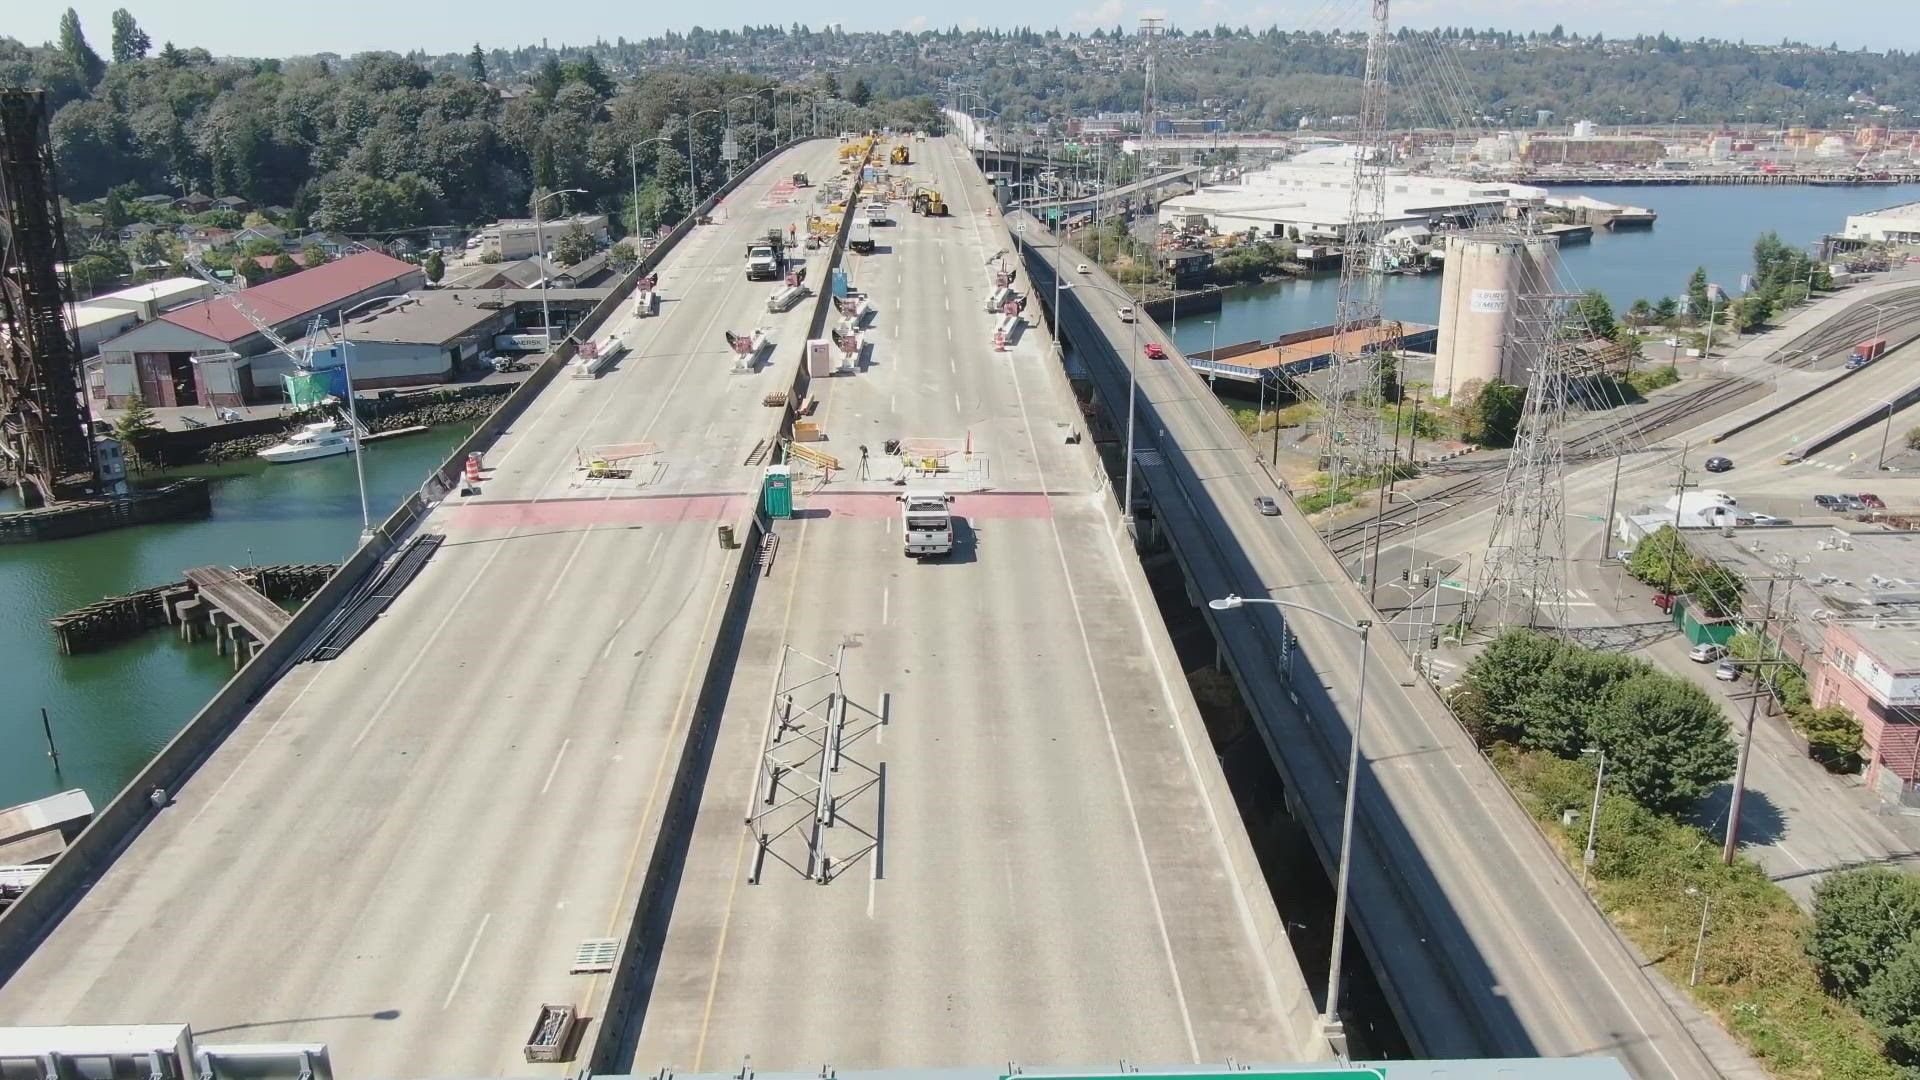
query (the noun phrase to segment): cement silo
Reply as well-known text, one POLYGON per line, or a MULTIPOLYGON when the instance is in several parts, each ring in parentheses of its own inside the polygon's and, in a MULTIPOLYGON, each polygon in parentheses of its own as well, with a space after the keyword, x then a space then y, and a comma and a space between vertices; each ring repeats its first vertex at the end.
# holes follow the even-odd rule
POLYGON ((1518 385, 1527 382, 1527 362, 1511 344, 1527 297, 1556 292, 1557 240, 1545 237, 1528 237, 1508 232, 1476 231, 1452 235, 1447 240, 1433 387, 1434 395, 1447 396, 1470 382, 1486 383, 1496 378, 1518 385))

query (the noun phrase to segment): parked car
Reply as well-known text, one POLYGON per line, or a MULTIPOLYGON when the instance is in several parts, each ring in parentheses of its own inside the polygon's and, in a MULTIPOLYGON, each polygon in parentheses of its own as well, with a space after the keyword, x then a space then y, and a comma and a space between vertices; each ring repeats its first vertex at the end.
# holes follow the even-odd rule
POLYGON ((1083 263, 1079 263, 1075 271, 1080 274, 1090 274, 1091 268, 1089 264, 1083 263))
POLYGON ((1841 497, 1829 494, 1815 494, 1812 501, 1822 509, 1835 510, 1842 509, 1841 497))
POLYGON ((1279 516, 1281 511, 1276 501, 1271 496, 1256 496, 1253 503, 1263 516, 1279 516))
POLYGON ((1145 354, 1149 359, 1162 360, 1166 358, 1166 353, 1163 347, 1157 343, 1149 343, 1145 347, 1145 354))
POLYGON ((1872 509, 1885 509, 1886 505, 1880 497, 1872 493, 1859 493, 1856 498, 1862 503, 1864 507, 1872 509))
POLYGON ((1739 662, 1729 659, 1723 659, 1717 665, 1714 672, 1714 676, 1717 680, 1730 682, 1737 681, 1742 673, 1742 666, 1739 662))
POLYGON ((1675 598, 1672 594, 1664 592, 1657 592, 1652 596, 1652 601, 1655 607, 1664 612, 1670 612, 1675 598))
POLYGON ((1859 496, 1852 494, 1843 494, 1839 496, 1840 507, 1843 511, 1852 512, 1866 509, 1866 505, 1859 496))
POLYGON ((1712 456, 1705 461, 1704 466, 1707 471, 1716 473, 1728 471, 1733 468, 1733 463, 1729 458, 1722 456, 1712 456))
POLYGON ((1721 659, 1727 656, 1727 649, 1722 645, 1710 642, 1704 642, 1693 647, 1689 653, 1689 658, 1696 663, 1710 663, 1721 659))

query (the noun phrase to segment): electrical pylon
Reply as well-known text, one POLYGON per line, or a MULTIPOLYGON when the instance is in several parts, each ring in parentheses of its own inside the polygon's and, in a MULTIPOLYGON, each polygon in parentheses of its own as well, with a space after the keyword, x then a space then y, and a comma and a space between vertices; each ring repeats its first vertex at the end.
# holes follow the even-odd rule
POLYGON ((1381 290, 1384 267, 1380 248, 1384 230, 1387 153, 1385 127, 1389 0, 1372 0, 1360 119, 1347 224, 1343 239, 1333 358, 1324 404, 1322 444, 1330 492, 1337 492, 1344 478, 1377 473, 1382 460, 1380 448, 1381 427, 1379 410, 1382 359, 1395 351, 1399 342, 1373 342, 1370 337, 1381 322, 1381 290))

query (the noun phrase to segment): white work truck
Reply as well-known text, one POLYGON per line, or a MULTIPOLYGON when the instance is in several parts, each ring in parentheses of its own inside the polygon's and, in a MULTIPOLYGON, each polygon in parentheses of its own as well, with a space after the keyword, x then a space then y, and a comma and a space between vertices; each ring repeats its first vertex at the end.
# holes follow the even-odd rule
POLYGON ((954 529, 951 508, 954 498, 943 490, 925 489, 910 489, 898 497, 901 507, 905 555, 916 559, 950 554, 954 545, 954 529))

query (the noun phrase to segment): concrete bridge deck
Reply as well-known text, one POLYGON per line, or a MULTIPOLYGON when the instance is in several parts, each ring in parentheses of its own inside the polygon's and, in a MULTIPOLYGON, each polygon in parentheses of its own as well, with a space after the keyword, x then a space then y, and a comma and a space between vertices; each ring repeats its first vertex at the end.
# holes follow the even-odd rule
POLYGON ((1011 246, 982 181, 955 143, 928 141, 915 168, 948 194, 951 219, 896 216, 873 255, 851 261, 851 277, 874 304, 872 364, 862 372, 813 382, 827 448, 850 467, 816 494, 800 493, 770 576, 760 583, 630 1063, 632 1069, 730 1069, 919 1067, 1016 1060, 1025 1065, 1313 1058, 1312 1005, 1139 566, 1124 543, 1090 443, 1068 444, 1080 413, 1043 333, 1029 327, 1008 353, 993 351, 986 262, 1011 246), (777 692, 827 670, 785 646, 839 665, 849 713, 829 882, 810 881, 805 830, 777 835, 753 881, 759 843, 743 821, 754 800, 770 705, 777 692), (959 492, 960 546, 950 559, 920 563, 904 558, 887 437, 941 440, 961 452, 939 486, 959 492), (871 449, 870 477, 858 477, 859 444, 871 449))
POLYGON ((713 639, 731 554, 717 548, 714 529, 749 503, 757 472, 741 463, 776 418, 760 401, 788 372, 734 375, 722 330, 768 326, 790 355, 806 332, 808 309, 768 316, 764 284, 744 282, 741 258, 747 237, 803 220, 807 208, 775 181, 795 171, 829 174, 837 145, 819 141, 790 150, 728 197, 714 225, 697 228, 663 263, 659 316, 610 321, 632 348, 597 380, 555 379, 488 453, 481 496, 447 499, 420 526, 448 537, 431 564, 340 660, 292 667, 0 989, 0 1014, 15 1024, 129 1024, 170 1019, 256 1041, 326 1042, 344 1076, 560 1075, 574 1066, 528 1066, 520 1050, 540 1002, 575 1002, 596 1022, 603 1016, 609 976, 569 973, 581 940, 618 935, 659 828, 669 753, 684 742, 703 650, 713 639), (628 482, 587 482, 577 464, 583 447, 653 443, 628 482))

